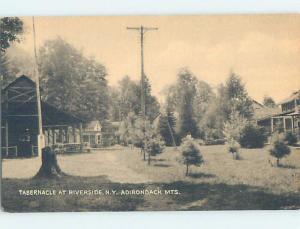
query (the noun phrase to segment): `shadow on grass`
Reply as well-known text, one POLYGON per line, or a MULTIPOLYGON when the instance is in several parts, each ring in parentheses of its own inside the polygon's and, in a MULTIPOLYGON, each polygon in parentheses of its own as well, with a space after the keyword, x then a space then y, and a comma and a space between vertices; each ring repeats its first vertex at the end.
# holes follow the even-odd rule
POLYGON ((158 162, 166 161, 166 159, 161 159, 151 158, 151 161, 158 162))
POLYGON ((281 168, 293 169, 297 169, 299 167, 293 166, 295 165, 283 164, 279 164, 278 167, 281 168))
POLYGON ((156 167, 172 167, 170 165, 161 163, 158 163, 153 165, 156 167))
POLYGON ((222 183, 218 184, 203 183, 197 184, 185 182, 177 182, 164 186, 164 188, 170 188, 179 190, 182 195, 174 196, 171 198, 183 207, 182 210, 268 210, 291 209, 300 209, 300 193, 286 193, 280 195, 268 192, 262 188, 245 185, 230 185, 222 183))
POLYGON ((192 178, 213 178, 217 176, 213 174, 199 173, 190 173, 188 176, 192 178))
MULTIPOLYGON (((69 176, 58 180, 33 179, 3 179, 2 184, 3 206, 6 211, 13 212, 39 212, 82 211, 122 211, 145 210, 251 210, 258 209, 265 210, 270 209, 274 210, 279 209, 300 209, 300 193, 273 194, 261 188, 244 185, 238 185, 202 183, 195 184, 194 182, 181 181, 170 183, 152 183, 128 184, 110 182, 105 176, 91 177, 79 177, 69 176), (44 196, 19 195, 19 189, 26 190, 42 189, 55 190, 95 190, 110 191, 109 195, 66 195, 44 196), (144 190, 146 189, 162 189, 162 195, 116 195, 112 194, 111 190, 116 190, 119 194, 123 190, 144 190), (173 190, 171 195, 169 190, 173 190), (174 189, 178 191, 173 193, 174 189)), ((205 174, 204 177, 211 175, 205 174)))

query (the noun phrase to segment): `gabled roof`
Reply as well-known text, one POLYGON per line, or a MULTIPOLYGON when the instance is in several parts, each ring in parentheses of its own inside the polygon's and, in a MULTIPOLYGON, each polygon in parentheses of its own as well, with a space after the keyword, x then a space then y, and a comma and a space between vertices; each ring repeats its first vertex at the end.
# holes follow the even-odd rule
POLYGON ((85 130, 94 130, 94 129, 98 124, 101 128, 101 125, 99 121, 95 120, 91 121, 87 123, 86 124, 85 130))
POLYGON ((290 96, 279 103, 280 105, 286 103, 293 101, 296 99, 300 99, 300 90, 293 92, 290 96))
MULTIPOLYGON (((43 115, 43 117, 48 118, 49 118, 48 123, 55 122, 64 122, 66 121, 75 123, 76 122, 85 122, 85 120, 65 111, 63 111, 55 106, 47 102, 42 100, 41 103, 43 115)), ((11 88, 20 85, 19 89, 23 87, 25 88, 27 87, 35 89, 36 85, 34 81, 27 76, 23 75, 21 75, 21 76, 17 78, 12 82, 5 87, 4 90, 5 91, 11 88)), ((22 109, 24 110, 25 108, 33 110, 35 106, 32 106, 32 99, 24 102, 24 103, 14 107, 14 112, 18 112, 16 111, 22 109)), ((1 110, 4 114, 6 113, 5 109, 1 110)), ((35 95, 35 91, 34 89, 34 93, 35 95)))
POLYGON ((26 83, 27 84, 29 85, 27 86, 34 86, 35 88, 35 83, 32 79, 27 76, 23 75, 21 75, 21 76, 17 78, 6 86, 3 90, 5 91, 9 88, 14 86, 22 82, 26 83))

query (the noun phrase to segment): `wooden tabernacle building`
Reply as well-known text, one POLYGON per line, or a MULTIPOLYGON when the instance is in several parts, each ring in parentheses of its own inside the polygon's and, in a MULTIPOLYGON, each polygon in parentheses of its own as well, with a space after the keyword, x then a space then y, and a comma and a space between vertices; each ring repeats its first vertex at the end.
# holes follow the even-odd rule
MULTIPOLYGON (((37 155, 37 146, 38 124, 37 105, 36 88, 35 82, 25 75, 22 75, 3 89, 2 92, 2 125, 1 129, 2 145, 2 157, 29 157, 37 155)), ((63 146, 71 151, 82 150, 82 126, 83 120, 69 113, 60 110, 44 101, 41 100, 43 132, 45 136, 45 144, 49 146, 63 146)))

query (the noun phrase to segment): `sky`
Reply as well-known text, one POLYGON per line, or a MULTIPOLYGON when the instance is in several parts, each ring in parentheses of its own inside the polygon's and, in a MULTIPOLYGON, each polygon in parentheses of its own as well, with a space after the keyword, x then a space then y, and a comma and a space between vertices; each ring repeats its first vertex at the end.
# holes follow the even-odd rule
MULTIPOLYGON (((136 27, 141 26, 158 27, 158 31, 148 31, 145 35, 144 51, 145 55, 145 72, 152 84, 153 93, 161 98, 165 87, 175 82, 178 71, 183 67, 187 67, 200 80, 206 81, 215 88, 221 83, 225 82, 232 70, 242 78, 250 97, 261 102, 265 94, 271 96, 278 102, 289 96, 292 92, 300 89, 300 14, 274 14, 243 15, 212 15, 190 16, 138 16, 62 17, 35 17, 37 47, 42 46, 45 41, 60 36, 75 47, 83 51, 84 55, 93 57, 107 68, 109 85, 114 86, 126 75, 137 81, 140 76, 140 48, 139 35, 137 31, 127 30, 126 27, 136 27)), ((21 43, 16 45, 33 55, 32 17, 22 17, 25 25, 25 31, 21 43)))

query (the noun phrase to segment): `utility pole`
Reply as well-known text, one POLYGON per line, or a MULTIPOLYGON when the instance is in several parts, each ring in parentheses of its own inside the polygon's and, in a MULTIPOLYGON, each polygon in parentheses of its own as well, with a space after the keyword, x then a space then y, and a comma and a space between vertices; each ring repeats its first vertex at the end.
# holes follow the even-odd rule
POLYGON ((37 59, 36 42, 35 23, 34 17, 32 17, 33 32, 33 36, 34 54, 35 61, 34 66, 34 75, 36 87, 36 95, 37 103, 38 121, 38 134, 37 141, 38 153, 38 157, 41 157, 42 152, 42 148, 44 148, 45 142, 43 141, 45 141, 43 133, 42 125, 42 121, 41 102, 40 90, 39 81, 39 77, 37 64, 37 59))
POLYGON ((145 27, 141 25, 140 27, 127 27, 127 30, 135 30, 139 32, 140 34, 140 41, 141 49, 140 47, 141 57, 141 110, 143 119, 145 120, 146 114, 145 94, 145 90, 144 85, 145 81, 144 62, 144 36, 147 31, 156 30, 158 30, 158 28, 154 27, 145 27))
MULTIPOLYGON (((144 162, 146 159, 145 151, 147 147, 146 144, 147 144, 146 139, 146 113, 145 90, 144 85, 145 81, 144 62, 144 36, 147 31, 156 30, 158 30, 158 28, 152 27, 145 27, 141 25, 140 27, 127 27, 127 30, 134 30, 139 32, 140 34, 140 41, 141 49, 140 47, 141 55, 141 83, 140 81, 141 87, 141 109, 143 124, 143 129, 144 147, 143 152, 144 150, 144 162)), ((150 154, 149 156, 148 165, 150 162, 150 154)))
POLYGON ((4 76, 0 75, 0 157, 2 163, 2 77, 4 76))

